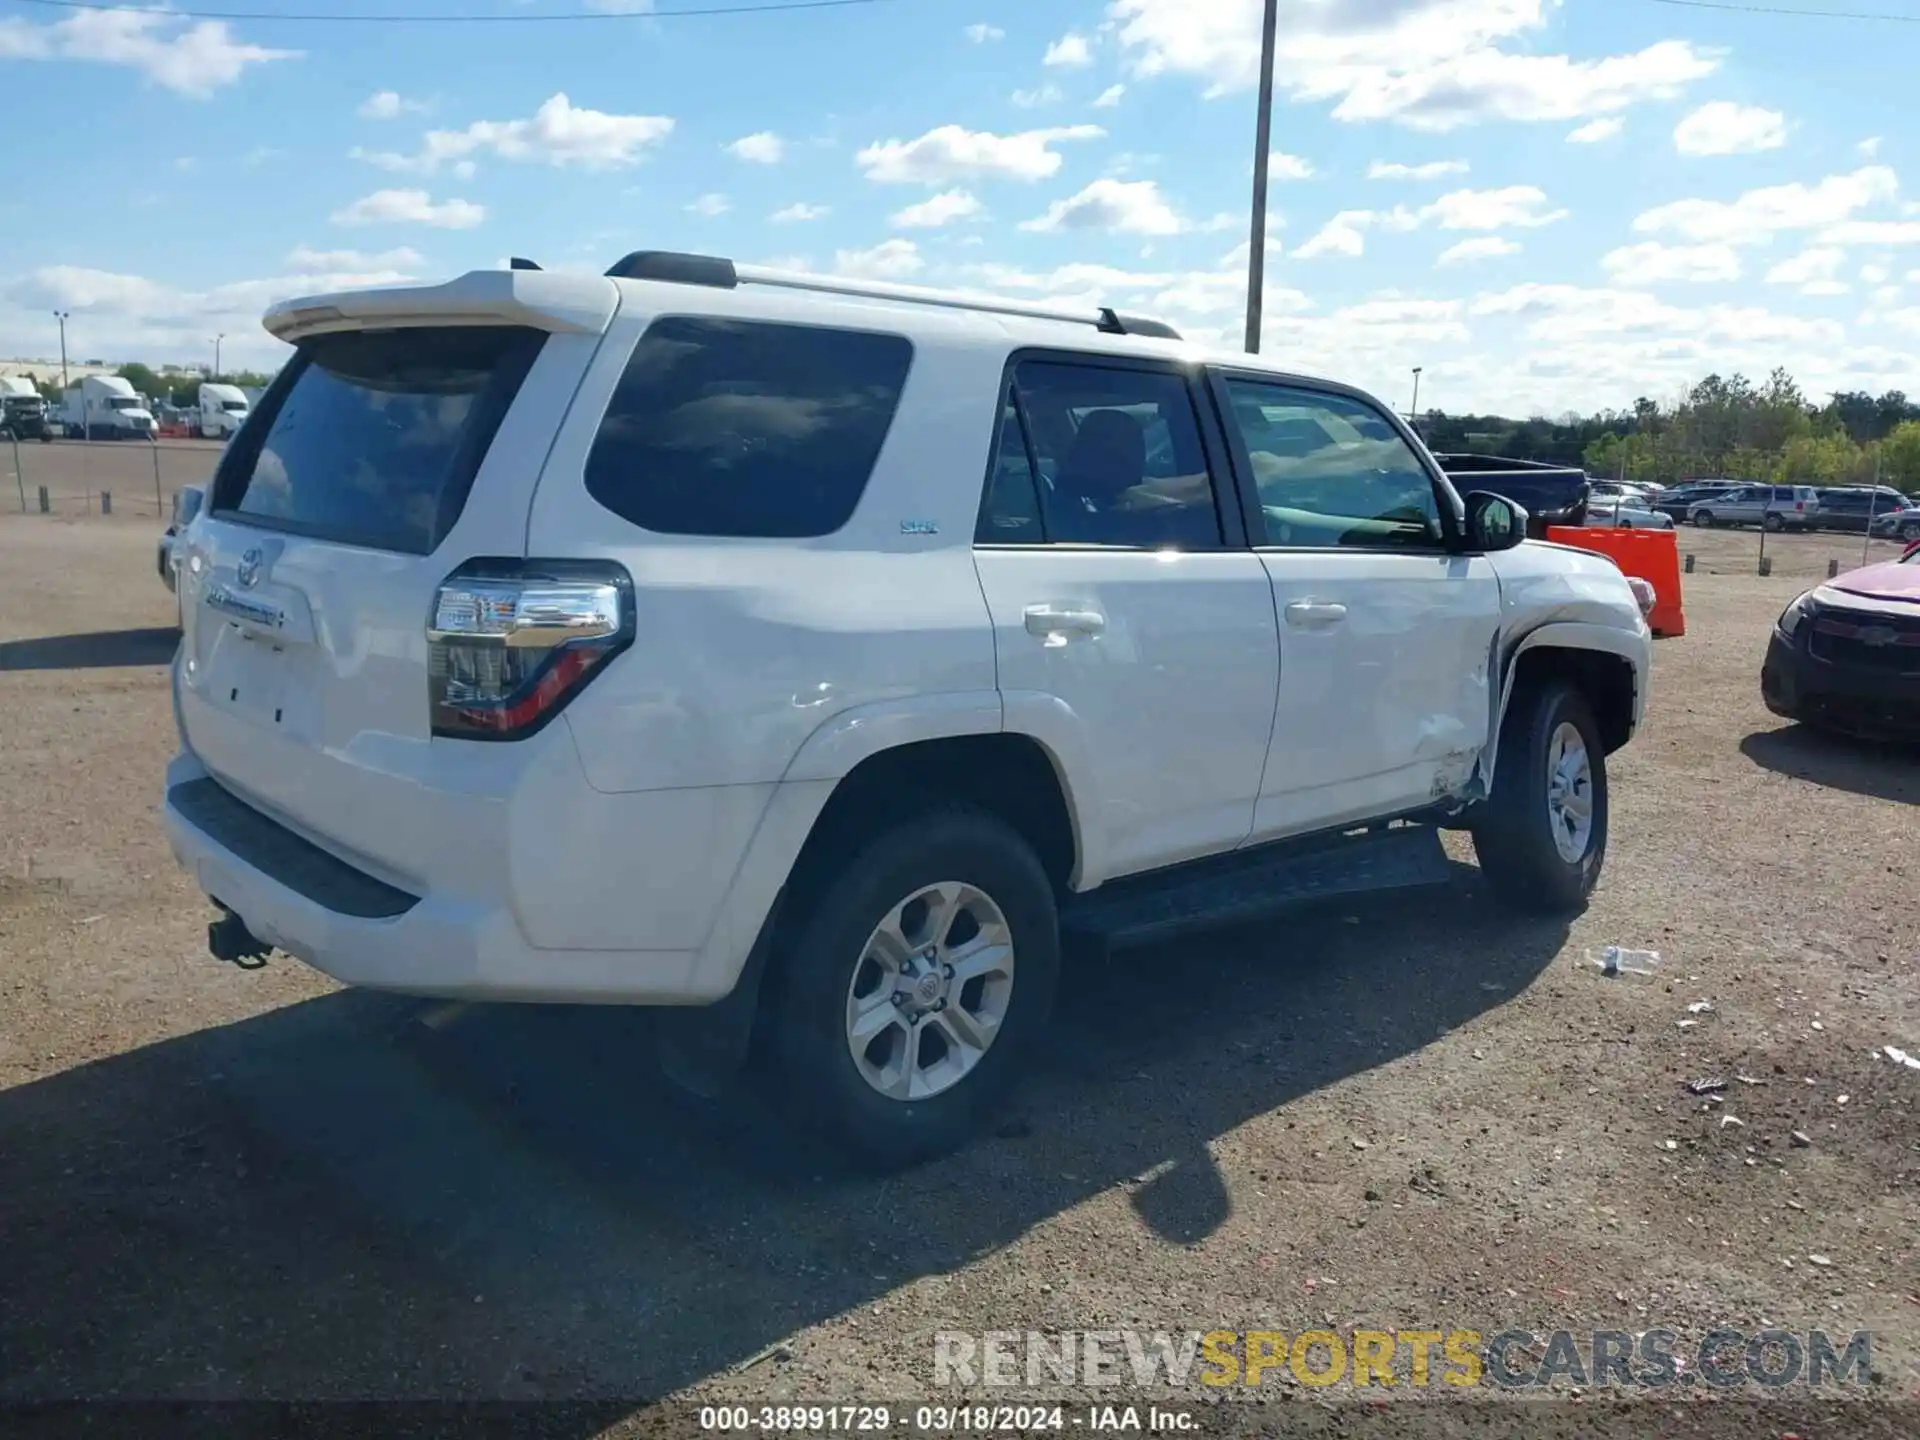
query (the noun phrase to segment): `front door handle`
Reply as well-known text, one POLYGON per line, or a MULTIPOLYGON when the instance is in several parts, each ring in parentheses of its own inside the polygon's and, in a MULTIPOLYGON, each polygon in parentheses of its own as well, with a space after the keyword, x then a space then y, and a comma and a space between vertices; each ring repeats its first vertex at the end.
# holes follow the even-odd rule
POLYGON ((1104 615, 1095 609, 1062 605, 1038 604, 1026 607, 1023 613, 1025 629, 1031 634, 1042 638, 1056 635, 1097 635, 1104 630, 1106 620, 1104 615))
POLYGON ((1347 607, 1343 603, 1308 599, 1290 602, 1285 607, 1284 612, 1287 623, 1295 628, 1308 629, 1320 629, 1343 622, 1347 615, 1347 607))

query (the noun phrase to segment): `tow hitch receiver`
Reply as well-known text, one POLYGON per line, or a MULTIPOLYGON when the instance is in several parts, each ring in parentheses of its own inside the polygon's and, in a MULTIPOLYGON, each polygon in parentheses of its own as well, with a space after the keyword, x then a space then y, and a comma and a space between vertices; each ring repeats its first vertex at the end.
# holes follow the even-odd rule
POLYGON ((208 925, 208 948, 213 957, 224 962, 232 963, 244 969, 256 969, 264 966, 273 948, 252 934, 240 916, 222 907, 221 917, 208 925))

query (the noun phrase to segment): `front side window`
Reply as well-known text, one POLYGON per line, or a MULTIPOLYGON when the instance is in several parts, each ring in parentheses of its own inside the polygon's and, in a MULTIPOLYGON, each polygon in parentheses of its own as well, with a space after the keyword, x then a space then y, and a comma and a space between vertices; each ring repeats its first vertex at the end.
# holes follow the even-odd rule
POLYGON ((1269 544, 1306 547, 1431 548, 1443 540, 1436 495, 1430 475, 1401 435, 1372 407, 1350 397, 1273 383, 1230 378, 1225 382, 1233 422, 1247 450, 1269 544))
POLYGON ((585 467, 586 488, 598 503, 637 526, 659 533, 724 537, 811 538, 836 532, 850 519, 871 475, 898 406, 912 360, 912 344, 900 334, 700 317, 664 317, 653 322, 637 344, 613 395, 585 467))
POLYGON ((978 535, 981 543, 1047 543, 1159 549, 1218 549, 1222 534, 1213 484, 1186 376, 1175 370, 1120 368, 1055 360, 1025 360, 1016 365, 978 535))

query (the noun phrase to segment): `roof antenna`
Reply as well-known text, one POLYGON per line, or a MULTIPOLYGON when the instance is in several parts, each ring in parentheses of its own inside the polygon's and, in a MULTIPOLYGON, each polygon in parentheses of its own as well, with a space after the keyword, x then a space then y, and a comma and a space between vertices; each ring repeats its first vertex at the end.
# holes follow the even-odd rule
POLYGON ((530 259, 518 256, 509 258, 509 269, 519 271, 540 271, 542 267, 530 259))

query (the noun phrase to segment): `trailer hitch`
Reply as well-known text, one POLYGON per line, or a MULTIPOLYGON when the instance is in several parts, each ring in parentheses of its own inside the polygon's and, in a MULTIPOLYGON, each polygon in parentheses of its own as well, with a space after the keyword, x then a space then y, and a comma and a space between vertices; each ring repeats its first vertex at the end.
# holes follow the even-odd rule
POLYGON ((222 907, 221 917, 208 925, 208 949, 214 958, 250 970, 264 967, 273 947, 254 936, 240 916, 222 907))

